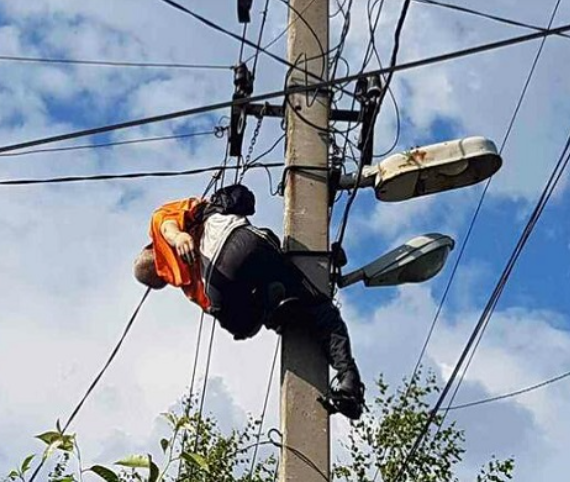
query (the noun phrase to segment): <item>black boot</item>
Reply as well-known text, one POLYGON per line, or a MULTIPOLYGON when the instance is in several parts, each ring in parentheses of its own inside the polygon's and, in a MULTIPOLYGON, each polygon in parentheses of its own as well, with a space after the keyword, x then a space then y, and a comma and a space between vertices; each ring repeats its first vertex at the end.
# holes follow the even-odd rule
POLYGON ((359 394, 363 391, 363 387, 357 367, 352 367, 343 372, 339 372, 338 377, 338 384, 337 391, 341 392, 347 395, 354 395, 359 394))
POLYGON ((331 389, 326 399, 319 399, 330 414, 341 413, 351 420, 358 420, 362 414, 364 407, 364 385, 361 381, 357 367, 353 367, 337 374, 338 383, 335 387, 331 389))

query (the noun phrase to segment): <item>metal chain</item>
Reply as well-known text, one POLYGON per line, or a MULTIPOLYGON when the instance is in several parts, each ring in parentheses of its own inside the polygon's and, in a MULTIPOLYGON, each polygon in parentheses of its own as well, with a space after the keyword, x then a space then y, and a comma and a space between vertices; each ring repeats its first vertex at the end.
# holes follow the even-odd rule
POLYGON ((267 106, 267 102, 260 112, 258 119, 257 124, 254 130, 252 138, 249 146, 247 155, 246 155, 244 167, 246 168, 249 167, 255 146, 260 132, 267 106))

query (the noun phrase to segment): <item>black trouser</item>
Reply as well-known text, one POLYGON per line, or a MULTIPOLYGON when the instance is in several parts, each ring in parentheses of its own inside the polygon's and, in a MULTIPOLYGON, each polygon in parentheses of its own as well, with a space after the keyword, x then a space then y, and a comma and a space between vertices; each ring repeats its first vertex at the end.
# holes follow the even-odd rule
POLYGON ((281 252, 265 239, 246 227, 242 227, 235 230, 226 241, 212 270, 207 288, 207 293, 212 303, 211 313, 219 320, 221 325, 239 339, 247 338, 258 331, 262 316, 255 301, 254 290, 264 290, 272 283, 279 282, 285 286, 286 297, 299 298, 306 307, 309 329, 319 342, 331 366, 341 372, 355 368, 347 327, 338 310, 326 296, 313 293, 300 270, 287 260, 281 252))

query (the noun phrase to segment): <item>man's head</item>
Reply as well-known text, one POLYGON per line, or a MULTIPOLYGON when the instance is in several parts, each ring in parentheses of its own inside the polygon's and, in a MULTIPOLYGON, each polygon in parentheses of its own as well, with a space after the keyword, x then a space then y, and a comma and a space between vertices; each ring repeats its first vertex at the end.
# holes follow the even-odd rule
POLYGON ((255 214, 255 195, 246 187, 239 184, 228 186, 218 190, 210 197, 210 202, 222 211, 223 214, 233 214, 243 216, 249 216, 255 214))
POLYGON ((161 289, 165 287, 167 283, 161 278, 160 278, 156 272, 154 261, 154 252, 151 244, 150 246, 145 247, 135 260, 134 265, 134 276, 139 282, 153 289, 161 289))

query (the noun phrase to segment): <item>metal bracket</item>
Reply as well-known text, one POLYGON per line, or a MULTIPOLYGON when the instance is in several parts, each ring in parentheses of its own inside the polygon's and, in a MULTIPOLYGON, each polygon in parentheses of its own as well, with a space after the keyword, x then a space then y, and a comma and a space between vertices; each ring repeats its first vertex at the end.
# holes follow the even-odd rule
MULTIPOLYGON (((283 118, 285 114, 285 108, 281 105, 259 104, 252 103, 245 106, 246 114, 258 117, 261 115, 261 111, 265 108, 264 116, 269 117, 283 118)), ((358 122, 360 115, 359 111, 336 109, 330 109, 330 121, 349 122, 358 122)))

